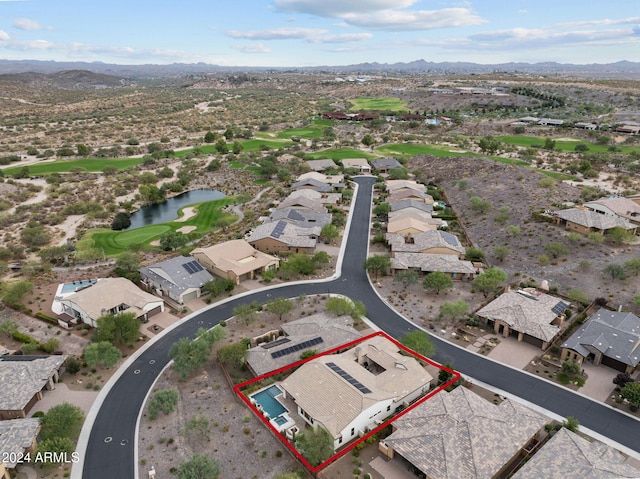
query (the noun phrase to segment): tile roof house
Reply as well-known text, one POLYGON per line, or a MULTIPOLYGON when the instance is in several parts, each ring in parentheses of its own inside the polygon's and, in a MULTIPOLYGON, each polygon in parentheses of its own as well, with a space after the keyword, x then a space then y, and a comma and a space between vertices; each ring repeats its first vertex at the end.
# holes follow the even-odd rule
POLYGON ((120 277, 116 278, 101 278, 91 286, 74 293, 59 300, 65 314, 80 320, 94 327, 98 318, 106 314, 117 314, 124 311, 135 314, 137 318, 144 322, 154 315, 164 311, 164 303, 161 298, 141 290, 132 282, 127 279, 120 277))
POLYGON ((370 163, 371 163, 372 168, 381 173, 385 173, 394 168, 401 168, 402 164, 396 159, 392 157, 387 157, 383 158, 372 159, 370 163))
POLYGON ((326 429, 334 439, 335 449, 361 436, 428 391, 433 378, 415 358, 400 353, 400 349, 390 340, 382 336, 375 336, 342 353, 320 356, 305 363, 280 384, 288 397, 297 405, 298 413, 312 428, 320 425, 326 429))
POLYGON ((427 477, 431 479, 489 479, 500 476, 514 464, 522 460, 522 452, 544 435, 544 426, 548 418, 514 401, 507 399, 496 405, 486 400, 464 387, 458 387, 450 392, 442 391, 414 408, 393 422, 393 433, 380 443, 379 449, 389 457, 401 457, 427 477))
POLYGON ((278 221, 282 220, 300 227, 306 228, 313 227, 319 227, 321 228, 332 221, 332 215, 328 213, 318 213, 314 211, 301 209, 297 209, 290 207, 274 209, 267 220, 270 222, 278 221))
POLYGON ((349 169, 353 168, 358 170, 361 173, 371 173, 371 167, 369 163, 366 159, 362 158, 347 158, 341 160, 342 164, 345 169, 349 169))
POLYGON ((321 232, 321 227, 317 226, 311 227, 300 227, 282 220, 274 222, 265 223, 254 228, 252 232, 247 236, 246 241, 254 247, 259 250, 266 253, 278 253, 284 251, 298 253, 314 253, 318 238, 321 232))
POLYGON ((255 249, 245 240, 232 240, 202 248, 196 248, 190 254, 212 274, 221 278, 233 281, 237 285, 245 279, 253 279, 257 273, 277 269, 279 265, 279 260, 272 256, 261 252, 255 249))
POLYGON ((610 198, 603 198, 585 203, 583 206, 598 213, 610 216, 616 216, 625 219, 631 223, 640 224, 640 205, 628 198, 622 197, 612 197, 610 198))
POLYGON ((417 253, 397 252, 391 260, 391 271, 393 275, 399 271, 412 269, 417 270, 425 274, 433 272, 441 272, 449 274, 453 280, 472 280, 480 272, 470 261, 460 260, 457 256, 449 254, 431 254, 417 253))
POLYGON ((283 200, 278 207, 281 208, 289 206, 295 206, 301 199, 308 202, 301 205, 304 207, 308 207, 309 203, 316 208, 323 208, 323 205, 334 205, 340 202, 342 195, 339 193, 322 193, 317 191, 306 189, 302 189, 291 192, 288 197, 283 200))
POLYGON ((437 229, 441 221, 429 219, 423 219, 405 215, 399 218, 395 217, 387 222, 387 234, 414 235, 428 231, 433 231, 437 229))
POLYGON ((269 342, 263 341, 259 342, 254 338, 256 345, 248 350, 247 357, 247 363, 250 369, 258 376, 286 366, 300 360, 300 354, 305 351, 312 350, 320 353, 361 338, 360 333, 353 328, 353 319, 349 316, 336 317, 325 313, 317 313, 297 320, 283 323, 278 331, 269 331, 258 338, 269 339, 269 342))
POLYGON ((582 364, 586 358, 593 358, 594 365, 603 364, 617 370, 631 374, 640 362, 640 318, 633 313, 613 311, 602 308, 593 315, 570 337, 561 345, 562 351, 562 360, 570 359, 582 364))
POLYGON ((404 199, 391 204, 391 212, 395 212, 400 211, 404 209, 416 209, 424 212, 431 213, 434 211, 433 204, 428 204, 421 200, 409 199, 404 199))
POLYGON ((58 380, 67 356, 63 355, 39 356, 23 356, 0 356, 0 420, 24 418, 29 411, 38 400, 42 399, 44 389, 50 390, 55 388, 55 384, 58 380))
POLYGON ((141 280, 149 288, 154 290, 161 295, 165 295, 179 304, 183 304, 186 302, 201 296, 203 286, 213 279, 212 275, 191 257, 179 256, 146 267, 140 268, 141 280))
POLYGON ((570 305, 569 303, 531 288, 515 291, 507 291, 490 303, 476 312, 476 315, 485 320, 486 324, 493 325, 496 334, 502 334, 505 338, 511 333, 516 333, 519 341, 523 341, 537 346, 544 350, 561 332, 561 325, 565 319, 564 312, 570 305))
MULTIPOLYGON (((293 208, 295 209, 311 211, 317 213, 322 213, 327 214, 327 209, 323 205, 316 200, 308 198, 304 196, 299 196, 291 197, 291 195, 283 200, 277 207, 277 209, 293 208)), ((305 191, 309 191, 309 190, 303 190, 305 191)), ((304 191, 302 190, 298 190, 299 191, 304 191)))
POLYGON ((298 176, 297 181, 301 181, 307 179, 314 179, 318 181, 332 185, 336 185, 336 187, 344 187, 344 175, 340 174, 334 175, 328 175, 314 171, 304 173, 298 176))
POLYGON ((541 448, 513 475, 511 479, 563 479, 567 478, 594 479, 614 479, 632 478, 636 479, 640 477, 640 470, 630 465, 625 463, 625 457, 616 450, 610 446, 598 441, 590 441, 562 427, 545 445, 541 448))
POLYGON ((392 258, 397 252, 436 254, 446 254, 455 255, 463 260, 466 251, 456 236, 448 232, 437 230, 435 231, 427 231, 407 236, 395 233, 388 233, 384 236, 390 246, 392 258))
POLYGON ((388 221, 390 222, 404 218, 412 218, 422 220, 428 222, 437 226, 438 227, 446 225, 444 221, 438 218, 432 218, 431 213, 415 208, 407 208, 397 211, 392 211, 388 213, 388 221))
POLYGON ((308 178, 301 180, 297 181, 291 184, 291 188, 294 190, 309 189, 323 193, 333 191, 334 188, 328 184, 320 181, 313 178, 308 178))
POLYGON ((36 440, 41 428, 40 420, 37 418, 25 418, 0 421, 0 453, 3 457, 0 461, 0 478, 11 478, 7 469, 15 469, 18 458, 23 458, 25 453, 32 452, 35 450, 37 445, 36 440))
POLYGON ((563 226, 567 229, 586 235, 592 232, 597 232, 605 234, 607 231, 616 227, 621 227, 635 235, 637 226, 620 217, 601 214, 583 207, 577 207, 557 211, 553 213, 557 223, 563 226))
POLYGON ((408 190, 412 190, 422 192, 426 192, 426 186, 411 180, 401 180, 385 184, 387 191, 391 194, 402 191, 408 190))
POLYGON ((421 201, 428 204, 433 205, 434 202, 433 197, 422 191, 410 188, 406 188, 406 189, 399 191, 394 192, 386 198, 386 202, 392 205, 397 202, 408 199, 412 199, 421 201))
POLYGON ((338 166, 333 160, 327 159, 320 159, 318 160, 310 160, 306 162, 310 169, 314 171, 323 171, 329 168, 338 168, 338 166))

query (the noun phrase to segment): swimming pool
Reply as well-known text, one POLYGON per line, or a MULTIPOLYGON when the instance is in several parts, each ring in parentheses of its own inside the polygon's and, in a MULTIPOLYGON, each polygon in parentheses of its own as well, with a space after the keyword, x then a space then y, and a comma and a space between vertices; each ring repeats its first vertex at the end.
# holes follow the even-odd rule
POLYGON ((91 286, 97 282, 96 278, 89 280, 85 280, 68 283, 64 283, 61 288, 60 293, 66 294, 75 292, 86 287, 91 286))
POLYGON ((288 410, 275 398, 284 392, 275 384, 254 394, 251 398, 268 414, 270 418, 276 418, 288 410))

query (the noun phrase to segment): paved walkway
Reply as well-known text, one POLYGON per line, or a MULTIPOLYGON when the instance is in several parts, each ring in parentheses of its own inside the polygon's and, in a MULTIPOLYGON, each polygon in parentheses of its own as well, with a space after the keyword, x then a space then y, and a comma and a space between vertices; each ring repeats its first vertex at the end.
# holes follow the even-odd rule
POLYGON ((583 368, 588 377, 583 387, 577 391, 596 400, 604 402, 609 396, 615 387, 612 380, 617 376, 618 372, 608 367, 602 365, 596 366, 590 363, 583 364, 583 368))
POLYGON ((516 338, 510 337, 504 338, 499 336, 500 342, 487 356, 501 363, 515 367, 522 370, 529 362, 542 353, 541 349, 533 345, 523 342, 518 342, 516 338))

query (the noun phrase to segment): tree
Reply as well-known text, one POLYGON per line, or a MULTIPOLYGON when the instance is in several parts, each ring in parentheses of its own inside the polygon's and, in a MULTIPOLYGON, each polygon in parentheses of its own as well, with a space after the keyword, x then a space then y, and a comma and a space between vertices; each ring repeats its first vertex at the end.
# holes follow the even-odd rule
POLYGON ((316 264, 309 255, 302 253, 297 253, 290 256, 285 263, 281 264, 280 270, 284 273, 285 272, 293 273, 303 275, 308 275, 313 274, 316 270, 317 266, 316 264))
POLYGON ((0 334, 2 334, 8 337, 12 337, 13 334, 18 331, 18 324, 14 321, 10 319, 3 320, 5 321, 0 322, 0 334))
POLYGON ((485 256, 484 252, 480 249, 479 248, 467 247, 465 250, 465 256, 468 261, 483 261, 485 257, 485 256))
POLYGON ((173 368, 177 373, 179 380, 185 380, 196 369, 203 367, 207 364, 211 351, 210 344, 205 340, 182 338, 172 345, 169 351, 169 356, 173 361, 173 368))
POLYGON ((497 260, 501 262, 504 261, 509 254, 511 249, 507 246, 501 245, 500 246, 496 246, 494 249, 494 254, 497 260))
POLYGON ((581 373, 581 366, 576 361, 572 360, 565 360, 562 364, 561 371, 569 377, 573 377, 581 373))
POLYGON ((294 306, 291 300, 283 297, 277 297, 265 304, 265 309, 269 312, 277 316, 280 321, 281 321, 284 315, 287 314, 293 310, 294 306))
POLYGON ((103 341, 90 344, 84 349, 84 357, 89 367, 94 368, 99 365, 106 368, 109 368, 117 364, 121 357, 121 351, 108 341, 103 341))
POLYGON ((507 277, 506 273, 500 269, 496 268, 490 268, 476 277, 472 283, 474 288, 479 291, 482 292, 485 298, 499 286, 506 281, 507 277))
POLYGON ((375 281, 377 281, 379 273, 385 275, 389 269, 391 265, 391 261, 389 257, 385 255, 376 255, 366 259, 364 267, 370 273, 374 272, 375 276, 375 281))
POLYGON ((410 285, 416 284, 418 282, 419 276, 417 272, 413 269, 410 269, 397 272, 393 280, 402 284, 404 289, 405 288, 410 285))
POLYGON ((578 420, 574 417, 570 416, 568 416, 565 421, 560 425, 572 432, 577 433, 579 429, 580 424, 578 420))
POLYGON ((376 216, 383 219, 387 217, 388 213, 391 211, 391 207, 389 203, 384 202, 379 204, 374 207, 373 212, 376 216))
POLYGON ((626 279, 626 272, 624 266, 620 265, 621 264, 609 263, 603 270, 604 273, 609 276, 614 280, 617 279, 626 279))
POLYGON ((543 147, 543 149, 548 150, 554 150, 556 145, 556 141, 550 138, 546 138, 543 147))
POLYGON ((143 203, 148 204, 154 204, 163 202, 165 199, 165 191, 152 184, 141 184, 138 189, 140 199, 143 203))
POLYGON ((221 346, 217 349, 216 354, 218 361, 225 364, 234 365, 240 367, 245 363, 248 350, 247 348, 248 340, 243 340, 223 346, 221 346))
POLYGON ((175 231, 172 231, 162 234, 159 240, 159 245, 162 250, 167 251, 173 251, 182 247, 188 242, 188 238, 183 234, 175 231))
POLYGON ((634 382, 629 382, 622 388, 621 393, 622 397, 628 401, 632 405, 637 407, 640 406, 640 383, 634 382))
POLYGON ((337 316, 351 315, 353 308, 353 303, 350 299, 345 297, 334 296, 326 300, 325 306, 327 311, 337 316))
POLYGON ((334 442, 332 437, 325 428, 320 425, 312 429, 307 429, 303 432, 298 434, 295 438, 295 447, 314 468, 331 457, 334 453, 334 442))
POLYGON ((87 157, 90 153, 91 152, 91 148, 84 144, 78 144, 76 145, 77 151, 77 155, 80 156, 87 157))
POLYGON ((406 334, 399 340, 403 345, 421 355, 427 357, 432 356, 435 352, 435 347, 430 339, 429 334, 421 330, 417 329, 406 334))
POLYGON ((242 144, 238 141, 237 140, 233 142, 232 148, 232 152, 237 155, 238 154, 242 152, 244 148, 242 144))
POLYGON ((209 131, 207 131, 204 137, 204 142, 207 143, 212 143, 216 140, 216 136, 213 132, 209 131))
POLYGON ((206 454, 194 454, 190 460, 180 464, 175 473, 178 479, 218 479, 221 473, 221 469, 219 461, 210 459, 206 454))
POLYGON ((622 244, 626 242, 631 238, 631 234, 626 230, 619 226, 609 229, 607 232, 606 238, 613 244, 618 245, 622 244))
POLYGON ((439 313, 439 318, 445 319, 449 319, 455 321, 462 319, 467 313, 469 309, 468 303, 463 300, 459 300, 454 302, 446 302, 441 305, 439 313))
POLYGON ((97 326, 96 337, 98 341, 107 341, 114 344, 123 345, 130 344, 138 338, 141 323, 134 313, 124 311, 117 314, 107 314, 102 316, 97 319, 97 326))
POLYGON ((453 282, 450 276, 443 272, 436 271, 427 274, 424 279, 422 284, 424 289, 430 290, 438 294, 442 291, 449 289, 453 287, 453 282))
POLYGON ((227 154, 229 151, 228 145, 224 139, 219 139, 215 144, 215 148, 218 153, 223 154, 227 154))
POLYGON ((393 180, 409 179, 409 176, 407 168, 401 167, 397 167, 389 170, 388 175, 388 179, 393 180))
POLYGON ((501 148, 501 142, 491 136, 487 136, 480 139, 478 143, 478 146, 483 153, 494 154, 501 148))
POLYGON ((201 414, 199 414, 191 417, 186 423, 184 428, 183 433, 186 437, 190 439, 194 439, 200 441, 210 441, 210 436, 209 421, 207 417, 201 414))
POLYGON ((238 306, 234 307, 233 312, 233 316, 242 321, 247 325, 251 324, 253 322, 257 319, 257 312, 254 307, 250 304, 245 303, 238 306))
POLYGON ((368 134, 365 134, 361 140, 364 145, 368 147, 372 146, 375 142, 375 140, 372 135, 368 134))
POLYGON ((32 220, 30 220, 24 228, 22 232, 22 242, 29 247, 35 248, 40 247, 46 245, 50 242, 51 238, 50 234, 47 231, 42 225, 32 220))
POLYGON ((129 250, 118 255, 116 259, 116 267, 121 269, 127 273, 137 272, 140 266, 140 259, 138 254, 129 250))
POLYGON ((558 242, 549 242, 543 249, 554 258, 558 258, 560 256, 566 255, 569 251, 566 245, 562 243, 558 242))
POLYGON ((636 276, 640 275, 640 257, 635 257, 637 258, 632 258, 626 261, 624 264, 625 269, 629 272, 636 276))
POLYGON ((76 449, 74 441, 67 437, 53 437, 39 441, 36 450, 36 454, 40 454, 43 459, 43 464, 45 467, 57 464, 54 460, 50 453, 67 453, 67 457, 71 459, 71 455, 76 449))
POLYGON ((204 284, 203 289, 204 291, 209 293, 215 297, 220 295, 225 292, 230 292, 235 288, 235 283, 231 280, 220 278, 216 278, 204 284))
POLYGON ((128 228, 131 224, 130 216, 124 212, 120 212, 116 214, 116 215, 111 225, 111 229, 116 231, 121 230, 128 228))
POLYGON ((14 308, 19 308, 25 295, 31 294, 33 291, 33 284, 28 281, 19 281, 17 282, 3 285, 2 290, 1 288, 3 302, 8 306, 14 308))
POLYGON ((67 402, 65 402, 49 409, 41 419, 42 428, 39 436, 41 441, 57 438, 66 438, 73 439, 79 434, 84 418, 84 413, 80 408, 67 402))
POLYGON ((322 227, 320 236, 325 243, 329 244, 333 243, 335 239, 339 238, 339 229, 335 225, 331 224, 327 224, 322 227))
POLYGON ((167 415, 175 411, 179 398, 179 392, 177 388, 173 388, 171 389, 167 389, 156 392, 153 397, 149 400, 148 407, 149 418, 153 420, 157 418, 160 412, 167 415))

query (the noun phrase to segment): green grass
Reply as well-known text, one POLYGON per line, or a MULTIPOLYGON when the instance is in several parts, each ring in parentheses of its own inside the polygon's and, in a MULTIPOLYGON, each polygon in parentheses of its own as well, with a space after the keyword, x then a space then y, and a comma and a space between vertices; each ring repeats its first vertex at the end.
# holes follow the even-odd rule
MULTIPOLYGON (((193 217, 183 222, 174 221, 160 224, 151 225, 124 231, 115 231, 103 228, 90 230, 77 243, 78 257, 85 257, 93 251, 98 251, 108 257, 113 257, 127 250, 128 246, 134 244, 143 244, 147 250, 151 248, 150 243, 169 231, 175 231, 184 226, 196 226, 195 233, 204 234, 211 230, 214 222, 223 216, 232 216, 222 211, 222 207, 235 202, 235 197, 227 197, 217 200, 189 205, 196 208, 197 214, 193 217)), ((182 208, 178 215, 182 217, 182 208)))
POLYGON ((290 139, 296 137, 300 138, 313 140, 314 139, 322 139, 326 126, 318 125, 309 125, 309 126, 298 128, 293 128, 282 131, 277 134, 277 138, 284 139, 290 139))
POLYGON ((424 144, 388 144, 375 148, 376 152, 384 156, 404 156, 431 155, 441 157, 464 156, 482 156, 477 154, 469 152, 451 152, 450 149, 457 149, 450 147, 424 144))
MULTIPOLYGON (((85 171, 90 172, 101 172, 106 166, 113 166, 119 170, 123 170, 140 164, 144 160, 141 158, 84 158, 86 159, 66 160, 57 160, 53 162, 37 163, 28 166, 30 175, 48 175, 54 173, 66 173, 75 168, 81 168, 85 171)), ((19 166, 4 169, 5 176, 10 176, 23 168, 19 166)))
POLYGON ((288 146, 294 143, 291 141, 265 140, 263 139, 255 139, 242 141, 241 142, 243 146, 243 151, 248 152, 256 151, 260 150, 264 146, 268 147, 271 149, 277 149, 288 146))
MULTIPOLYGON (((601 145, 578 139, 575 141, 555 140, 555 149, 564 152, 574 152, 577 144, 581 143, 588 145, 589 152, 600 153, 606 153, 611 145, 601 145)), ((514 135, 508 135, 504 136, 497 136, 496 139, 507 144, 525 147, 532 147, 532 145, 543 145, 546 138, 542 137, 538 137, 514 135)), ((616 145, 620 153, 629 154, 635 151, 640 153, 640 148, 636 146, 616 145)))
POLYGON ((324 150, 305 155, 311 159, 324 159, 326 158, 336 160, 341 160, 347 158, 361 158, 370 159, 377 158, 379 155, 372 154, 361 150, 349 148, 342 148, 338 149, 330 149, 324 150))
POLYGON ((409 110, 405 102, 399 98, 395 97, 384 97, 380 98, 364 97, 349 100, 353 105, 352 110, 374 110, 397 111, 407 111, 409 110))

